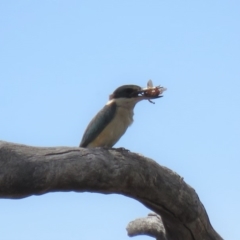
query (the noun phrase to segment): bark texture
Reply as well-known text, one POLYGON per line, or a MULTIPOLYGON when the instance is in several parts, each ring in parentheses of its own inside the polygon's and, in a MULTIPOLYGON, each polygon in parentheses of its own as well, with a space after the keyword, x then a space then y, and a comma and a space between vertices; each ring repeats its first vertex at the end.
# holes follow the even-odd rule
POLYGON ((182 177, 169 169, 158 164, 154 161, 138 154, 122 150, 97 148, 91 149, 63 147, 41 148, 9 143, 0 141, 0 198, 22 198, 34 195, 39 195, 50 192, 62 191, 93 192, 107 194, 115 193, 120 194, 136 199, 150 209, 161 216, 161 220, 164 230, 161 239, 174 240, 218 240, 222 239, 211 225, 207 214, 194 189, 185 183, 182 177))

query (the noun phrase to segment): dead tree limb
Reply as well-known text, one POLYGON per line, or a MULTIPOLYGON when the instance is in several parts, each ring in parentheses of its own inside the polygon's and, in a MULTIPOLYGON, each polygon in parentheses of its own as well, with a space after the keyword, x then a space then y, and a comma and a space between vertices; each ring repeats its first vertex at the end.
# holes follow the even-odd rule
POLYGON ((207 214, 194 189, 187 185, 181 177, 169 169, 158 164, 154 161, 150 159, 137 154, 126 151, 119 151, 115 149, 101 149, 103 148, 89 149, 63 147, 41 148, 9 143, 0 141, 0 198, 22 198, 34 195, 39 195, 51 192, 61 191, 92 192, 107 194, 115 193, 120 194, 136 199, 150 209, 161 216, 165 231, 164 237, 168 240, 218 240, 222 239, 212 227, 208 218, 207 214))
POLYGON ((141 235, 147 235, 155 238, 158 240, 167 240, 167 238, 165 228, 162 221, 161 216, 160 216, 155 213, 149 213, 147 217, 143 218, 139 218, 129 223, 127 227, 128 235, 132 237, 134 236, 141 235))

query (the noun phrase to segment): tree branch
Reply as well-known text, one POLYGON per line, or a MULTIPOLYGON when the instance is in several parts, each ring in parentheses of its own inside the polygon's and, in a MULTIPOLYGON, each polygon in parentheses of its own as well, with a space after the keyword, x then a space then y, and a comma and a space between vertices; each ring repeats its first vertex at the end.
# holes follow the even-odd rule
POLYGON ((116 193, 124 195, 135 199, 142 203, 147 207, 160 215, 165 228, 167 240, 211 240, 218 240, 222 239, 212 227, 208 218, 207 214, 194 189, 187 185, 181 177, 169 169, 158 164, 152 160, 137 154, 126 151, 109 150, 100 148, 91 149, 63 147, 53 148, 42 148, 8 143, 0 141, 0 198, 22 198, 34 195, 40 195, 46 193, 59 191, 94 192, 107 194, 116 193))
POLYGON ((162 220, 160 216, 154 213, 150 213, 149 215, 148 213, 148 217, 142 218, 137 219, 129 223, 127 227, 127 231, 129 236, 134 237, 132 236, 143 235, 147 235, 153 237, 154 237, 158 240, 167 240, 166 233, 162 220))

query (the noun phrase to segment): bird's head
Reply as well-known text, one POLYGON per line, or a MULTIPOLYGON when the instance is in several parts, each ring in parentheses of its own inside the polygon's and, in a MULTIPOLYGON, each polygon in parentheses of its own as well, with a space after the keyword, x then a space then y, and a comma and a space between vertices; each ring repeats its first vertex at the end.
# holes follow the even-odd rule
POLYGON ((124 85, 119 87, 109 96, 109 100, 113 100, 124 99, 127 101, 134 102, 135 104, 140 101, 143 100, 147 100, 151 101, 151 99, 154 99, 162 97, 162 91, 158 90, 160 89, 159 87, 151 88, 143 88, 137 85, 124 85))

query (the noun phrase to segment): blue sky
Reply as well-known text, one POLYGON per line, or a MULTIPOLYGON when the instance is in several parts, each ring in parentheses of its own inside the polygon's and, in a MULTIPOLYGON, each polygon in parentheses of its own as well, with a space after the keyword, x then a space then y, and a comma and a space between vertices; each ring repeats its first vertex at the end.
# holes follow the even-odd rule
MULTIPOLYGON (((56 0, 40 1, 2 1, 0 3, 0 130, 1 140, 37 146, 77 146, 89 121, 105 105, 109 95, 118 87, 125 84, 136 84, 145 87, 148 79, 152 79, 154 83, 168 88, 163 98, 156 100, 155 106, 146 101, 138 104, 135 109, 134 123, 116 145, 147 156, 178 173, 195 189, 206 209, 213 227, 226 239, 235 240, 239 239, 240 165, 240 106, 240 1, 140 1, 60 1, 56 0)), ((125 228, 128 222, 136 218, 146 216, 150 211, 135 200, 117 195, 103 195, 92 193, 53 193, 40 196, 35 196, 19 200, 1 200, 0 212, 1 240, 42 240, 109 239, 123 240, 128 239, 125 228)), ((143 236, 138 239, 150 239, 143 236)))

